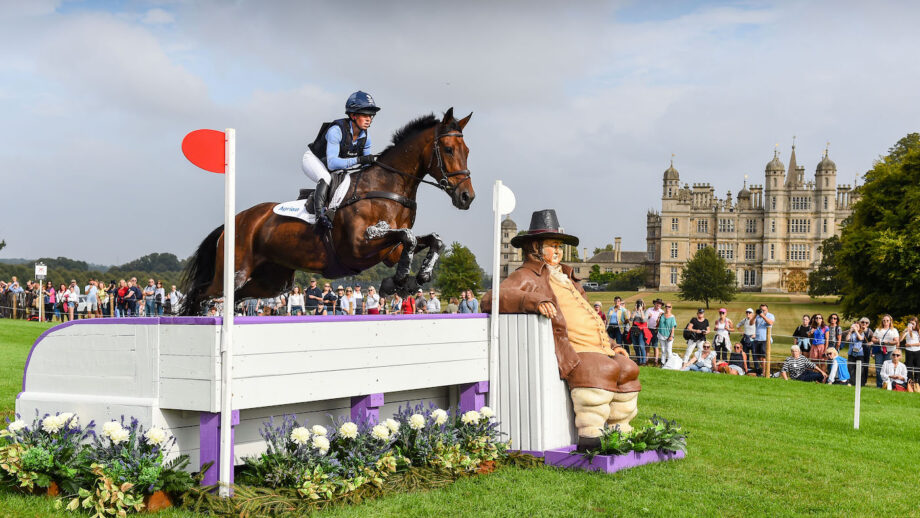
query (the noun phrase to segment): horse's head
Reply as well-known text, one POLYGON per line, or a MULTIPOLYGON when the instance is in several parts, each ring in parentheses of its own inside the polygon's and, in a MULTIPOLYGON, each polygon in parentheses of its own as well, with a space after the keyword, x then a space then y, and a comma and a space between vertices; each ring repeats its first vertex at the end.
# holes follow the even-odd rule
POLYGON ((428 167, 428 172, 451 197, 453 205, 458 208, 464 210, 469 208, 475 196, 467 164, 469 149, 465 144, 462 131, 471 118, 472 113, 463 119, 458 120, 453 117, 453 108, 449 108, 442 120, 435 128, 431 157, 428 167))

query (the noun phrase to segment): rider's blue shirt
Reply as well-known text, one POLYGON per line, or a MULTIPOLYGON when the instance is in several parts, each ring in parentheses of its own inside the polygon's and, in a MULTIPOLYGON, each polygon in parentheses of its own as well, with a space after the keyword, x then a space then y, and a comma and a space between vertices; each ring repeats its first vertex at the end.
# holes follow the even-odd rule
MULTIPOLYGON (((326 161, 328 169, 331 171, 346 169, 353 167, 357 164, 357 158, 353 157, 343 158, 339 157, 340 149, 340 144, 343 138, 341 129, 336 125, 331 125, 326 133, 326 161)), ((363 150, 362 155, 369 155, 371 148, 371 139, 365 130, 362 130, 357 138, 366 137, 365 145, 363 150)))

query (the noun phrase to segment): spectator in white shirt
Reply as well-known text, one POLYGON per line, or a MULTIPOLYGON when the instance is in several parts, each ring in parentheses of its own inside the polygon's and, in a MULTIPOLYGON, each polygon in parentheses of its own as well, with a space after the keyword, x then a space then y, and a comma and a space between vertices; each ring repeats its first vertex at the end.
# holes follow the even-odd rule
POLYGON ((175 285, 171 285, 171 290, 168 295, 168 299, 170 304, 170 313, 174 314, 178 313, 179 305, 182 299, 184 299, 184 295, 178 291, 175 285))
POLYGON ((692 371, 712 373, 716 371, 716 353, 712 349, 710 342, 705 342, 702 346, 702 350, 697 350, 691 359, 683 364, 682 371, 692 371))
POLYGON ((891 359, 884 362, 880 375, 885 388, 889 390, 903 391, 907 392, 907 370, 905 364, 900 362, 901 354, 900 349, 896 348, 890 352, 891 359))
POLYGON ((426 313, 441 313, 441 306, 440 302, 435 293, 434 290, 429 290, 429 298, 426 305, 426 313))
POLYGON ((305 302, 304 296, 300 291, 300 286, 295 286, 287 301, 288 314, 293 316, 297 315, 298 316, 303 314, 305 302))
POLYGON ((340 304, 343 314, 348 315, 355 315, 355 305, 356 301, 351 286, 345 289, 344 296, 340 298, 340 304))
POLYGON ((367 314, 380 314, 380 298, 376 291, 375 286, 371 286, 368 288, 368 292, 364 302, 367 314))

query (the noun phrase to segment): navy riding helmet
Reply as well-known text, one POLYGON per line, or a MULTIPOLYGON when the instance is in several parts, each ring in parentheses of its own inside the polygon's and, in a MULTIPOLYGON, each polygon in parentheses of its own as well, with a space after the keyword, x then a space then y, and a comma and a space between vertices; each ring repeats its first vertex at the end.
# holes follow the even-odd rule
POLYGON ((370 94, 362 91, 356 91, 350 95, 346 102, 345 109, 346 114, 356 113, 360 114, 375 115, 380 109, 375 103, 370 94))

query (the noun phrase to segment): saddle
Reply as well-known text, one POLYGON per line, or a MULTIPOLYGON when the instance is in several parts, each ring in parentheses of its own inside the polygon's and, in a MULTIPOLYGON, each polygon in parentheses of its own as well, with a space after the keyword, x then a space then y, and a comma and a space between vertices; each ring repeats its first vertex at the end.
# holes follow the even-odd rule
MULTIPOLYGON (((323 200, 321 206, 329 207, 331 197, 335 194, 339 187, 342 183, 348 173, 344 171, 330 172, 331 180, 327 194, 327 199, 323 200)), ((304 200, 307 212, 314 215, 314 204, 312 199, 315 194, 315 189, 300 189, 297 200, 304 200)), ((334 209, 330 208, 327 212, 327 215, 331 220, 334 216, 334 209)))

